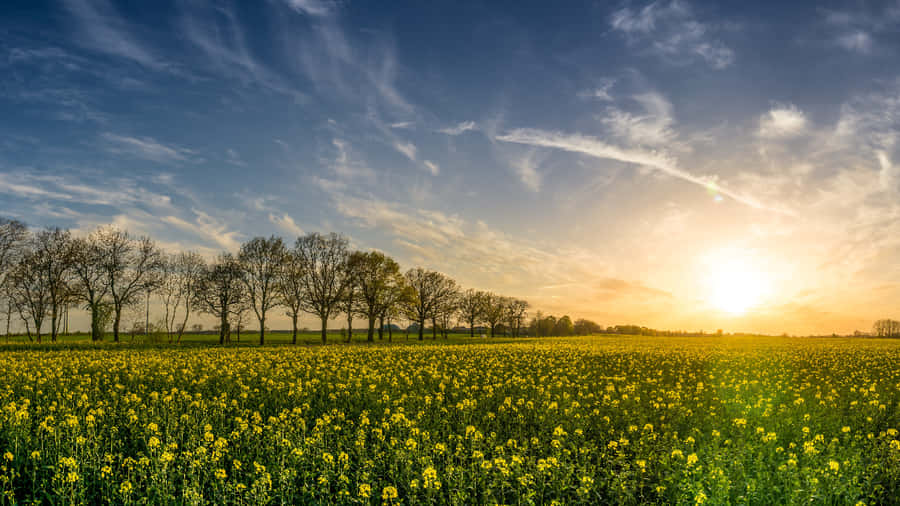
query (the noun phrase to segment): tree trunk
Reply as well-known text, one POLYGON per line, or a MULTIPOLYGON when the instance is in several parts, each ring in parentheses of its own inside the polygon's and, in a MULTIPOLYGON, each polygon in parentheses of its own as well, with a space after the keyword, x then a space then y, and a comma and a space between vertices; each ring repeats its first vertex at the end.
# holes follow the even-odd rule
POLYGON ((423 318, 417 323, 419 323, 418 336, 418 340, 423 342, 424 338, 424 328, 425 318, 423 318))
POLYGON ((352 326, 352 311, 348 311, 347 316, 347 321, 348 325, 347 330, 347 341, 345 342, 349 343, 352 342, 353 329, 352 326))
POLYGON ((220 329, 219 344, 224 346, 225 341, 225 337, 228 330, 227 311, 223 311, 220 317, 220 329))
POLYGON ((265 343, 265 318, 263 315, 263 317, 259 319, 260 327, 260 338, 259 342, 260 346, 264 345, 265 343))
POLYGON ((56 342, 57 336, 57 328, 58 310, 56 304, 52 304, 51 313, 51 342, 56 342))
POLYGON ((472 320, 470 320, 470 336, 474 338, 475 337, 474 324, 475 324, 474 319, 472 320))
MULTIPOLYGON (((388 338, 389 342, 392 342, 392 323, 391 318, 388 318, 388 338)), ((384 327, 383 323, 382 325, 382 329, 384 327)), ((382 323, 383 321, 383 316, 382 318, 382 323)))
POLYGON ((292 344, 296 345, 297 343, 297 334, 298 336, 297 327, 297 313, 295 312, 291 315, 292 317, 292 344))
POLYGON ((490 330, 490 337, 495 337, 495 330, 496 324, 492 323, 490 325, 491 329, 490 330))
POLYGON ((186 299, 185 306, 185 316, 183 321, 178 329, 176 341, 178 343, 180 343, 188 321, 190 313, 190 305, 186 299))
POLYGON ((326 344, 327 340, 326 334, 327 330, 327 316, 323 316, 322 319, 321 334, 321 338, 322 344, 326 344))
POLYGON ((379 317, 379 323, 378 334, 379 340, 383 340, 384 324, 384 314, 382 313, 379 317))
POLYGON ((92 341, 97 341, 100 339, 99 318, 99 303, 95 302, 95 303, 90 304, 91 314, 91 337, 92 341))
POLYGON ((432 321, 432 331, 433 337, 432 335, 433 340, 436 340, 437 334, 437 325, 436 320, 433 316, 432 321))
POLYGON ((375 316, 371 314, 368 319, 368 327, 367 342, 374 342, 374 336, 375 316))
POLYGON ((114 320, 113 324, 114 342, 119 343, 119 331, 121 315, 121 308, 114 308, 114 320))

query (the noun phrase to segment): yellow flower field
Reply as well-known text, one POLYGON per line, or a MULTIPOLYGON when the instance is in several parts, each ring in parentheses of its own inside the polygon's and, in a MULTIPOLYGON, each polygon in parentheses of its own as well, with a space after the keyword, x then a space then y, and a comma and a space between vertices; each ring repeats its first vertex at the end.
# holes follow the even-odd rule
POLYGON ((546 339, 497 344, 237 348, 33 349, 0 351, 0 490, 6 502, 245 504, 339 503, 344 504, 637 504, 641 503, 722 504, 888 504, 900 496, 900 346, 893 340, 597 337, 563 340, 546 339))

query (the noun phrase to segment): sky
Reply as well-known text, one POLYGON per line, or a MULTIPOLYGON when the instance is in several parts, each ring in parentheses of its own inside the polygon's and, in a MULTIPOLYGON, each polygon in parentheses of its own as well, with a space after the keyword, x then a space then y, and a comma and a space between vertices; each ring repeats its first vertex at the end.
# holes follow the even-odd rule
POLYGON ((4 1, 0 10, 0 214, 38 227, 62 226, 82 235, 107 222, 156 239, 168 251, 193 249, 210 257, 255 236, 277 234, 291 242, 301 233, 334 231, 348 236, 354 248, 384 250, 406 267, 421 266, 442 271, 464 285, 528 299, 536 311, 592 319, 604 325, 630 323, 668 329, 806 334, 869 331, 875 319, 900 315, 900 2, 705 2, 682 0, 647 2, 371 2, 308 0, 112 2, 108 0, 4 1))

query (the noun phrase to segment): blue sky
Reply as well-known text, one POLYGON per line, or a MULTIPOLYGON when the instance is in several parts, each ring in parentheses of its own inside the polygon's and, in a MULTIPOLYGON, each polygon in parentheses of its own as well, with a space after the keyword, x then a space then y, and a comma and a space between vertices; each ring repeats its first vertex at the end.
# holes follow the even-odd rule
POLYGON ((403 263, 443 270, 466 285, 526 297, 538 309, 594 318, 604 324, 632 322, 668 328, 811 332, 867 330, 873 318, 892 316, 900 293, 900 160, 897 137, 900 120, 900 3, 894 2, 569 2, 335 2, 311 0, 132 2, 64 0, 3 3, 0 14, 0 212, 36 226, 59 225, 83 234, 107 222, 157 238, 166 249, 195 249, 209 255, 256 235, 335 231, 348 235, 356 247, 382 249, 403 263), (729 314, 714 298, 725 282, 753 294, 753 310, 729 314))

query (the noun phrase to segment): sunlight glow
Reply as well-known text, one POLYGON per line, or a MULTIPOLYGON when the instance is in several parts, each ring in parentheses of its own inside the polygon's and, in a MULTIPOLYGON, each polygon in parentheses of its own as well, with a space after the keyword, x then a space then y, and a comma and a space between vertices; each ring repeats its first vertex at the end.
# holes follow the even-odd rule
POLYGON ((722 311, 736 316, 743 315, 760 304, 768 288, 768 278, 766 272, 747 257, 728 257, 724 255, 715 255, 708 264, 708 269, 706 282, 707 288, 707 301, 714 307, 722 311))

